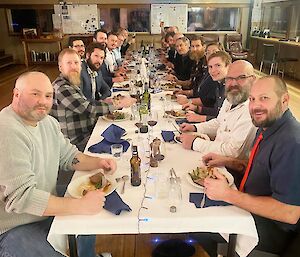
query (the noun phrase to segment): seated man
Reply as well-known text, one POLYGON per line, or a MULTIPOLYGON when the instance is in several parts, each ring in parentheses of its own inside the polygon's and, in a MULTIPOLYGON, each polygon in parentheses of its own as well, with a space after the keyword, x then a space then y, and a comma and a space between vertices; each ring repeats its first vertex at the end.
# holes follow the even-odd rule
POLYGON ((225 97, 225 78, 227 75, 228 69, 231 62, 231 58, 229 54, 220 50, 219 52, 212 54, 208 59, 208 70, 209 74, 202 81, 200 87, 199 94, 199 98, 202 104, 197 106, 191 105, 183 105, 183 109, 192 110, 197 113, 189 112, 186 115, 186 117, 189 122, 202 122, 210 120, 217 117, 224 101, 225 97))
POLYGON ((194 135, 184 133, 180 136, 183 143, 183 147, 187 149, 191 149, 202 152, 202 153, 213 152, 228 156, 237 157, 244 154, 243 150, 249 148, 244 145, 251 143, 256 131, 251 121, 251 118, 248 109, 249 102, 248 97, 251 84, 254 82, 255 78, 253 66, 248 61, 239 61, 231 64, 225 79, 225 92, 226 98, 224 101, 217 118, 213 119, 209 121, 194 125, 185 123, 181 125, 181 129, 183 132, 192 131, 196 131, 203 134, 207 134, 212 141, 203 139, 194 135))
POLYGON ((63 49, 58 58, 59 68, 61 73, 53 83, 54 91, 54 102, 52 108, 51 115, 55 117, 59 122, 61 126, 63 134, 82 151, 84 150, 85 146, 88 141, 95 124, 97 121, 99 116, 107 114, 113 110, 125 107, 129 107, 134 101, 131 97, 123 97, 120 101, 109 104, 103 102, 91 101, 87 100, 80 89, 80 81, 81 63, 78 55, 73 49, 63 49))
MULTIPOLYGON (((288 107, 289 96, 285 82, 276 76, 267 76, 256 81, 251 88, 249 108, 253 123, 258 128, 257 137, 240 187, 240 191, 230 188, 223 176, 216 172, 217 179, 206 179, 204 183, 207 195, 210 199, 225 201, 248 211, 252 213, 255 221, 259 239, 256 249, 276 254, 285 257, 294 257, 299 256, 299 252, 286 255, 288 245, 299 231, 300 203, 300 175, 299 171, 300 163, 299 153, 300 149, 300 124, 293 116, 288 107)), ((225 241, 219 234, 201 233, 196 236, 210 256, 216 256, 216 243, 225 241)), ((214 155, 209 154, 204 157, 204 162, 210 165, 214 163, 228 164, 233 167, 237 166, 239 170, 244 164, 240 161, 233 162, 233 159, 214 155)))
POLYGON ((82 62, 81 79, 81 88, 83 93, 87 99, 91 101, 96 100, 102 100, 110 96, 111 96, 111 92, 110 88, 104 80, 100 69, 103 63, 105 56, 105 49, 102 44, 98 43, 91 43, 86 50, 86 59, 82 62))
POLYGON ((70 37, 69 44, 69 48, 72 48, 73 49, 78 53, 82 60, 84 60, 85 56, 85 45, 83 41, 81 40, 83 39, 75 38, 70 37))
MULTIPOLYGON (((17 79, 13 94, 12 104, 0 111, 0 129, 1 135, 0 142, 0 214, 1 218, 0 229, 0 256, 31 257, 49 256, 56 257, 63 257, 61 253, 56 252, 46 239, 52 222, 51 216, 62 215, 91 215, 99 213, 102 209, 105 199, 104 193, 100 190, 89 192, 80 199, 57 197, 55 187, 59 167, 68 170, 84 170, 89 171, 100 168, 106 170, 115 171, 116 165, 113 160, 89 156, 79 152, 61 132, 59 124, 54 118, 48 115, 53 102, 53 88, 49 79, 45 74, 38 72, 29 72, 23 74, 17 79)), ((80 257, 96 257, 95 250, 85 236, 84 241, 89 244, 84 248, 82 237, 78 237, 80 257)))

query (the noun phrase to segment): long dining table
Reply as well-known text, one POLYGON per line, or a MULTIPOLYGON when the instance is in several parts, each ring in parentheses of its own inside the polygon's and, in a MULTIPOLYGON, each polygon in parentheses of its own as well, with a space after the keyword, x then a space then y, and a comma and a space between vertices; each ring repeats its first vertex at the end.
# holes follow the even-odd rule
MULTIPOLYGON (((234 206, 216 206, 204 208, 196 208, 194 204, 189 202, 189 194, 203 191, 191 183, 188 178, 188 173, 200 165, 203 153, 184 149, 180 143, 164 143, 165 149, 165 159, 159 162, 158 167, 154 168, 149 166, 149 133, 137 133, 136 120, 131 118, 126 120, 114 123, 127 131, 125 137, 132 144, 137 144, 142 163, 141 167, 142 173, 142 182, 140 186, 134 187, 130 185, 130 179, 126 184, 124 194, 120 194, 122 183, 117 184, 116 190, 124 202, 129 205, 132 211, 124 211, 119 215, 115 215, 105 210, 96 215, 88 216, 83 215, 63 216, 55 216, 47 239, 55 249, 65 254, 68 247, 68 236, 70 242, 74 241, 74 235, 99 234, 132 234, 155 233, 219 232, 228 242, 230 235, 236 235, 236 252, 242 257, 246 257, 259 242, 254 220, 249 212, 234 206), (161 190, 158 178, 168 178, 171 167, 181 179, 182 200, 178 201, 176 213, 170 212, 170 200, 168 196, 161 196, 157 194, 157 190, 161 190)), ((157 137, 161 139, 161 130, 176 131, 175 119, 165 115, 166 95, 173 92, 163 91, 151 95, 151 101, 152 111, 158 112, 158 124, 154 126, 152 138, 157 137)), ((108 154, 89 153, 88 148, 92 145, 98 143, 104 138, 100 134, 114 122, 99 117, 84 153, 94 156, 113 158, 108 154)), ((126 175, 130 176, 130 164, 131 152, 129 148, 117 162, 118 168, 110 180, 126 175)), ((72 180, 87 174, 82 171, 76 171, 72 180)), ((175 102, 168 102, 174 110, 182 108, 175 102)), ((126 108, 123 112, 131 114, 131 108, 126 108)), ((70 249, 71 256, 77 254, 70 249)), ((127 95, 127 92, 115 93, 127 95)), ((164 189, 169 190, 166 183, 164 189)), ((65 197, 70 197, 67 191, 65 197)))

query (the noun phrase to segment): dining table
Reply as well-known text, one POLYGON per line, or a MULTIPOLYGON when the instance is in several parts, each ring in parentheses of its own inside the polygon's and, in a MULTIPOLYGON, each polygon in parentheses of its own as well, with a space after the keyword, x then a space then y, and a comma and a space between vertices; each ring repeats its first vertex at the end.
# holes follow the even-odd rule
MULTIPOLYGON (((202 157, 205 153, 184 149, 180 141, 163 142, 161 131, 170 131, 179 136, 177 120, 171 115, 166 115, 165 110, 180 110, 181 106, 177 102, 170 98, 172 91, 155 89, 155 93, 151 93, 151 112, 157 112, 157 124, 146 133, 141 133, 136 125, 140 120, 140 116, 133 107, 120 110, 126 114, 123 120, 110 120, 100 116, 94 128, 85 150, 86 154, 93 156, 113 158, 111 154, 105 153, 92 153, 87 149, 103 140, 102 132, 114 123, 125 130, 123 138, 131 144, 128 150, 122 154, 120 158, 115 158, 118 170, 107 178, 114 182, 115 190, 124 202, 130 207, 132 211, 122 211, 118 216, 106 210, 94 215, 55 216, 47 238, 51 245, 59 252, 66 254, 69 247, 71 257, 76 256, 76 250, 73 249, 76 235, 101 234, 125 234, 170 233, 186 233, 209 232, 220 233, 224 239, 228 241, 230 236, 236 243, 231 254, 234 254, 234 250, 242 257, 247 256, 258 243, 258 236, 254 220, 251 213, 232 205, 222 206, 214 206, 203 208, 197 208, 189 200, 191 193, 203 193, 203 188, 192 181, 188 173, 202 165, 202 157), (130 179, 125 184, 125 192, 121 194, 123 182, 115 182, 119 178, 131 175, 130 166, 131 151, 132 145, 136 145, 141 162, 141 186, 131 186, 130 179), (164 160, 158 160, 158 167, 150 167, 151 148, 150 144, 156 138, 161 139, 164 156, 164 160), (174 202, 174 197, 170 192, 170 169, 173 169, 180 182, 180 198, 174 202), (169 208, 175 205, 175 209, 169 208)), ((88 173, 83 171, 76 171, 71 182, 88 173)), ((129 95, 129 91, 119 91, 112 94, 129 95)), ((68 190, 65 197, 71 197, 68 190)))

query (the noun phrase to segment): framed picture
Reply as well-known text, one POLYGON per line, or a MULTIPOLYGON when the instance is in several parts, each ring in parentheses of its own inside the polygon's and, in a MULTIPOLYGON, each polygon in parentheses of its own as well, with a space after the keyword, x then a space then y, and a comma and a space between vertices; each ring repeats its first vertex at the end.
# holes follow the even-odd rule
POLYGON ((23 28, 23 35, 25 39, 33 39, 37 38, 37 32, 36 28, 23 28))

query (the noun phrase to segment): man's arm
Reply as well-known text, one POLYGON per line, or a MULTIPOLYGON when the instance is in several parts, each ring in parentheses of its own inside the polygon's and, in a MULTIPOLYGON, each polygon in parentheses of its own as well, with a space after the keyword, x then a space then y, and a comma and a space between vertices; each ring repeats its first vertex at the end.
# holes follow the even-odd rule
POLYGON ((225 201, 250 212, 270 219, 279 221, 291 224, 296 224, 300 217, 300 206, 286 204, 275 199, 269 196, 255 196, 244 193, 236 190, 229 187, 225 177, 218 172, 213 172, 217 179, 205 179, 204 185, 206 189, 206 193, 209 198, 213 200, 220 200, 225 201))
POLYGON ((58 197, 50 195, 47 206, 46 210, 44 211, 43 216, 51 216, 74 215, 90 215, 99 213, 103 209, 105 198, 103 191, 97 190, 88 192, 85 196, 84 195, 81 199, 77 199, 65 197, 58 197))

